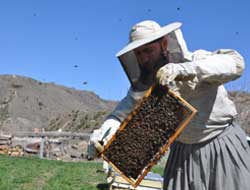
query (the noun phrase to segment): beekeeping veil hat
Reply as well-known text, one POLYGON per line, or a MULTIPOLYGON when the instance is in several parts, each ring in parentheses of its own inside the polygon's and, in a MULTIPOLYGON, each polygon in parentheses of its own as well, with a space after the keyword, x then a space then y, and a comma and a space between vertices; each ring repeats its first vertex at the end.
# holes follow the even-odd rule
MULTIPOLYGON (((133 26, 130 32, 129 37, 129 43, 122 49, 116 54, 120 61, 124 70, 128 77, 133 88, 136 88, 137 84, 141 82, 139 80, 141 72, 139 65, 133 50, 141 46, 149 43, 161 38, 165 36, 167 37, 168 45, 167 52, 168 50, 168 58, 169 62, 180 62, 184 61, 187 50, 186 44, 183 39, 181 31, 180 32, 181 23, 177 22, 161 27, 157 22, 148 20, 137 23, 133 26)), ((145 89, 133 89, 138 91, 147 90, 145 89)))

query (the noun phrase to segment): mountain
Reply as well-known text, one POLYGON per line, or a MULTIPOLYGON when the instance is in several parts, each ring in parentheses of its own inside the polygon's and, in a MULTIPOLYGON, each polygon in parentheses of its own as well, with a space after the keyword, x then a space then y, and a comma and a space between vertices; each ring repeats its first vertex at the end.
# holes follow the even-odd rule
POLYGON ((44 83, 30 78, 13 75, 0 75, 0 130, 5 131, 31 131, 35 128, 45 128, 45 130, 56 130, 60 129, 67 131, 90 131, 94 128, 98 128, 100 124, 107 114, 114 108, 117 103, 113 101, 105 101, 92 92, 86 91, 81 91, 54 84, 55 83, 44 83))
MULTIPOLYGON (((48 130, 56 130, 61 129, 65 131, 91 132, 94 128, 99 128, 102 122, 105 118, 114 108, 118 103, 114 101, 107 101, 102 99, 92 92, 73 89, 51 83, 44 83, 30 78, 13 75, 0 75, 0 130, 9 132, 16 131, 32 131, 36 128, 48 130)), ((237 121, 246 132, 250 135, 250 111, 249 107, 250 103, 250 94, 245 92, 240 92, 229 92, 230 98, 235 102, 238 113, 237 121)))

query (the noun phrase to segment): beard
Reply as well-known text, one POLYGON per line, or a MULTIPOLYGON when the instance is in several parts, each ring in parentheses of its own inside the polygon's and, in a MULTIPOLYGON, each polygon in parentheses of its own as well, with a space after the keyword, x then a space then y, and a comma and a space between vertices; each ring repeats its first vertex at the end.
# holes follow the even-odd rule
POLYGON ((138 91, 143 91, 148 89, 156 80, 156 74, 159 69, 163 66, 168 63, 168 59, 165 56, 161 55, 158 60, 153 63, 150 64, 154 65, 150 68, 140 65, 140 71, 141 71, 139 79, 136 85, 135 86, 135 90, 138 91))

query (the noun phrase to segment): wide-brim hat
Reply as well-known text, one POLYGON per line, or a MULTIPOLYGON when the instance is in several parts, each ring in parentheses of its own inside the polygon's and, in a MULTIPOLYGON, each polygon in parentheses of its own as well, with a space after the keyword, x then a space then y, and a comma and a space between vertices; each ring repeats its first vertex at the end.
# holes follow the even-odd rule
POLYGON ((133 26, 130 32, 130 39, 128 44, 116 54, 117 58, 141 46, 154 41, 180 28, 182 24, 179 22, 172 23, 168 25, 162 27, 157 23, 155 21, 148 20, 144 21, 143 21, 133 26))

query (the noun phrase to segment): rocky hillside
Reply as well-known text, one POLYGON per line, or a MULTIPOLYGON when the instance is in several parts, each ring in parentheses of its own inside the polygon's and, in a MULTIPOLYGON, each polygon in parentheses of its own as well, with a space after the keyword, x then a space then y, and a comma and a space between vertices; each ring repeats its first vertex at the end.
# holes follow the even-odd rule
POLYGON ((237 121, 250 137, 250 93, 242 92, 230 92, 230 97, 234 102, 236 104, 236 108, 238 113, 237 121))
POLYGON ((54 83, 43 83, 29 78, 12 75, 1 75, 0 80, 0 130, 7 131, 31 131, 35 128, 45 128, 45 130, 56 130, 58 129, 74 131, 83 131, 87 132, 95 128, 99 127, 100 123, 105 117, 114 107, 116 102, 102 100, 98 96, 91 92, 85 91, 81 91, 53 84, 54 83))
MULTIPOLYGON (((45 128, 45 130, 56 130, 61 129, 65 131, 72 131, 91 132, 94 128, 98 128, 105 117, 115 106, 118 102, 107 101, 103 100, 92 92, 75 90, 75 89, 62 86, 51 83, 45 83, 24 77, 12 75, 0 75, 0 131, 31 131, 35 128, 45 128)), ((230 92, 230 97, 235 103, 239 114, 237 119, 243 129, 250 135, 250 94, 242 92, 230 92)))

